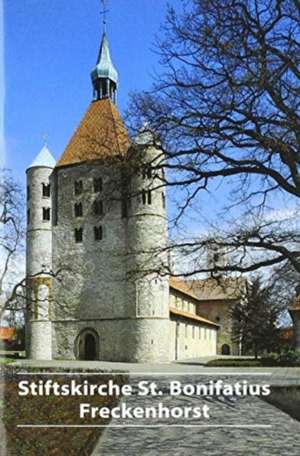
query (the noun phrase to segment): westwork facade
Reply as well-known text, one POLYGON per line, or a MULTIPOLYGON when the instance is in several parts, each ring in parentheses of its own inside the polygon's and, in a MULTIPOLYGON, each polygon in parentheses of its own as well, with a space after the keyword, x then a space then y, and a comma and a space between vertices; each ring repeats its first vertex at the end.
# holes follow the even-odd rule
POLYGON ((28 307, 26 328, 28 357, 35 359, 90 359, 133 362, 167 362, 178 359, 214 355, 226 348, 227 353, 238 354, 239 348, 232 343, 231 328, 225 321, 226 300, 220 298, 218 303, 206 296, 203 302, 201 287, 193 289, 189 283, 170 279, 168 273, 168 256, 165 248, 168 243, 166 201, 165 189, 161 185, 163 171, 158 167, 162 152, 149 141, 149 135, 142 131, 136 138, 130 138, 116 106, 116 96, 118 85, 118 74, 111 60, 108 41, 105 33, 102 39, 97 66, 92 70, 93 99, 78 127, 61 157, 56 162, 46 144, 27 170, 27 297, 28 307), (216 309, 223 309, 219 315, 216 309))

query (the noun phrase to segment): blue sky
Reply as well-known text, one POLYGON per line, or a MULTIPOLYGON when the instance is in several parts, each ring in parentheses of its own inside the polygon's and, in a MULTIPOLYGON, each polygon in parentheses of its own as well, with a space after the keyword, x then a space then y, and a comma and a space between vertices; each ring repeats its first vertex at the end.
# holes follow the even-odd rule
MULTIPOLYGON (((43 137, 46 132, 49 138, 49 147, 56 159, 61 154, 92 98, 92 89, 90 79, 90 72, 95 63, 102 33, 102 20, 100 16, 100 0, 4 0, 5 54, 5 87, 6 91, 5 108, 6 166, 12 169, 17 178, 23 179, 25 169, 35 157, 43 145, 43 137)), ((151 85, 151 76, 157 67, 158 57, 153 51, 153 43, 165 15, 167 0, 109 0, 108 31, 112 56, 120 75, 119 108, 123 113, 128 101, 128 96, 131 91, 147 88, 151 85)), ((171 0, 172 5, 180 4, 182 0, 171 0)))
POLYGON ((0 168, 3 167, 4 155, 4 148, 5 150, 4 141, 4 99, 5 95, 4 74, 4 32, 3 28, 4 24, 3 17, 3 2, 0 0, 0 168))
MULTIPOLYGON (((26 168, 33 160, 43 145, 43 136, 47 133, 49 147, 55 158, 59 158, 92 99, 92 87, 90 79, 90 73, 96 62, 102 34, 101 0, 4 0, 5 76, 5 131, 6 167, 11 168, 17 179, 24 182, 26 168)), ((122 113, 126 108, 131 91, 146 89, 151 86, 153 73, 157 70, 159 57, 154 51, 154 42, 166 13, 167 0, 108 0, 108 33, 113 61, 119 72, 120 82, 118 105, 122 113)), ((226 186, 219 189, 218 184, 211 186, 211 195, 203 193, 199 202, 202 211, 209 219, 218 212, 223 205, 225 197, 233 183, 228 181, 226 186)), ((179 8, 184 0, 168 0, 170 4, 179 8)), ((199 218, 194 230, 199 231, 199 218)), ((1 116, 0 118, 0 143, 1 141, 1 116)), ((203 217, 201 228, 206 225, 203 217)), ((281 206, 281 199, 275 206, 281 206)), ((192 222, 188 222, 189 230, 192 222)))

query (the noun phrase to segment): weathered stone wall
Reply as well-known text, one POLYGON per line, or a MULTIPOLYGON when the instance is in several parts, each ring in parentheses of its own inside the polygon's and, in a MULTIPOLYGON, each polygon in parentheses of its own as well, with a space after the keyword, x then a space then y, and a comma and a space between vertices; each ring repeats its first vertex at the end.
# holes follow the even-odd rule
POLYGON ((199 323, 198 322, 179 317, 172 316, 170 321, 171 333, 171 360, 177 360, 205 356, 211 356, 216 355, 217 343, 217 329, 214 327, 199 323))
POLYGON ((194 315, 197 315, 196 311, 197 307, 197 301, 191 297, 171 287, 170 292, 170 306, 176 309, 184 311, 190 313, 194 315))
POLYGON ((161 343, 162 340, 161 335, 169 330, 169 320, 161 319, 144 319, 89 320, 55 322, 53 330, 53 355, 55 359, 74 359, 78 358, 78 349, 77 342, 81 332, 88 328, 94 330, 98 336, 99 340, 99 348, 98 359, 105 361, 142 362, 163 362, 170 357, 170 345, 161 343))
POLYGON ((76 341, 80 332, 87 328, 95 330, 99 337, 99 359, 115 361, 163 361, 170 360, 169 332, 169 312, 168 308, 169 294, 168 278, 160 276, 158 269, 166 258, 165 253, 163 259, 153 251, 153 247, 164 246, 166 242, 166 219, 161 190, 152 194, 152 205, 142 205, 140 189, 134 177, 130 183, 136 188, 127 198, 127 214, 123 213, 124 195, 123 176, 122 171, 118 165, 105 166, 101 163, 93 163, 57 169, 53 175, 54 193, 53 197, 54 207, 53 245, 53 268, 63 268, 63 285, 56 283, 54 290, 54 320, 53 346, 54 357, 71 359, 77 356, 76 341), (102 216, 95 216, 92 209, 95 198, 102 199, 104 212, 102 216), (93 192, 93 178, 102 177, 103 189, 98 195, 93 192), (83 217, 74 217, 74 202, 81 202, 83 207, 83 217), (83 227, 83 243, 75 243, 74 229, 83 227), (103 240, 94 241, 94 227, 100 225, 103 229, 103 240), (74 195, 74 182, 79 180, 83 181, 83 194, 74 195))
MULTIPOLYGON (((174 315, 172 315, 170 323, 171 331, 171 352, 172 360, 189 358, 203 356, 211 356, 216 354, 217 350, 217 339, 218 331, 216 327, 190 319, 174 315)), ((197 315, 197 310, 198 302, 190 296, 172 288, 170 289, 170 307, 192 315, 197 315)))
POLYGON ((216 300, 212 301, 202 302, 197 307, 197 314, 215 322, 220 325, 220 329, 218 330, 217 343, 217 354, 222 354, 222 346, 227 344, 230 348, 230 354, 235 355, 239 355, 239 348, 237 343, 233 341, 233 323, 232 318, 230 314, 230 309, 233 304, 233 301, 216 300))
POLYGON ((128 256, 127 261, 127 294, 129 302, 135 302, 135 315, 138 320, 136 326, 138 333, 136 359, 155 361, 155 357, 165 362, 170 360, 169 321, 169 292, 168 257, 165 249, 167 245, 167 221, 165 201, 165 190, 162 186, 162 170, 155 167, 161 156, 161 152, 153 147, 145 147, 137 158, 140 165, 139 171, 132 176, 129 194, 131 195, 126 230, 126 236, 128 256), (158 353, 156 345, 161 347, 158 353), (163 325, 165 331, 160 331, 163 325), (151 343, 149 348, 149 339, 151 343))
POLYGON ((27 274, 32 275, 40 273, 42 269, 51 269, 52 263, 52 240, 51 221, 43 221, 43 207, 51 209, 51 198, 44 198, 42 192, 42 183, 48 184, 50 176, 52 172, 52 168, 43 168, 37 167, 35 168, 30 168, 27 172, 27 185, 31 196, 27 202, 27 208, 30 212, 30 220, 27 227, 27 253, 26 260, 27 274))
POLYGON ((126 302, 126 286, 125 273, 126 247, 124 233, 125 220, 121 218, 121 206, 118 182, 116 173, 96 163, 90 165, 81 165, 57 170, 57 187, 54 196, 57 224, 53 226, 53 255, 54 267, 63 269, 63 285, 56 284, 54 292, 55 310, 55 319, 88 319, 126 317, 128 313, 126 302), (103 192, 93 193, 93 178, 103 178, 103 192), (93 210, 93 204, 96 199, 103 201, 103 215, 94 215, 93 210), (74 191, 74 182, 82 179, 83 185, 83 194, 75 196, 74 191), (94 227, 102 226, 103 234, 103 239, 98 241, 94 240, 94 227), (83 212, 83 217, 75 217, 74 210, 74 204, 82 202, 83 212), (74 232, 78 228, 83 228, 83 243, 76 243, 74 232))
POLYGON ((51 336, 50 307, 52 287, 52 279, 44 274, 52 269, 52 232, 51 215, 49 220, 43 220, 43 208, 49 208, 51 213, 51 197, 43 197, 43 184, 48 185, 53 168, 41 167, 35 167, 27 169, 27 185, 30 196, 27 201, 27 208, 29 212, 27 231, 26 262, 26 272, 28 280, 27 299, 26 332, 26 349, 29 357, 35 359, 51 359, 51 336))
POLYGON ((52 360, 52 325, 51 321, 40 321, 36 320, 31 322, 31 333, 30 356, 31 359, 40 360, 52 360))

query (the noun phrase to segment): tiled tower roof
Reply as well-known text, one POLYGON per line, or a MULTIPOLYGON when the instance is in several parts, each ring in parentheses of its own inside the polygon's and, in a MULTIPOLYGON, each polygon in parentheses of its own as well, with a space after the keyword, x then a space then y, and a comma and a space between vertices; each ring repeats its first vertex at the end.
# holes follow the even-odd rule
POLYGON ((56 165, 57 167, 77 164, 82 162, 108 158, 115 156, 121 156, 126 154, 130 145, 130 140, 126 129, 119 113, 116 107, 113 103, 111 99, 107 98, 92 103, 83 118, 79 126, 75 132, 63 154, 56 165))

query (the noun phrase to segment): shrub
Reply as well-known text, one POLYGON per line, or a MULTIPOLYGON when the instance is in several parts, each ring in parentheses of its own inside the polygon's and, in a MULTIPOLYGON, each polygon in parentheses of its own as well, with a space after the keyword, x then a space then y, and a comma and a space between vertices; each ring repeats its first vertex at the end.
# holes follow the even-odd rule
POLYGON ((299 366, 300 368, 300 352, 293 350, 286 350, 280 353, 272 353, 266 356, 261 359, 263 365, 266 366, 274 366, 291 367, 295 367, 299 366))
POLYGON ((206 366, 211 367, 261 367, 261 363, 260 360, 239 358, 233 358, 229 359, 217 359, 209 361, 206 365, 206 366))

